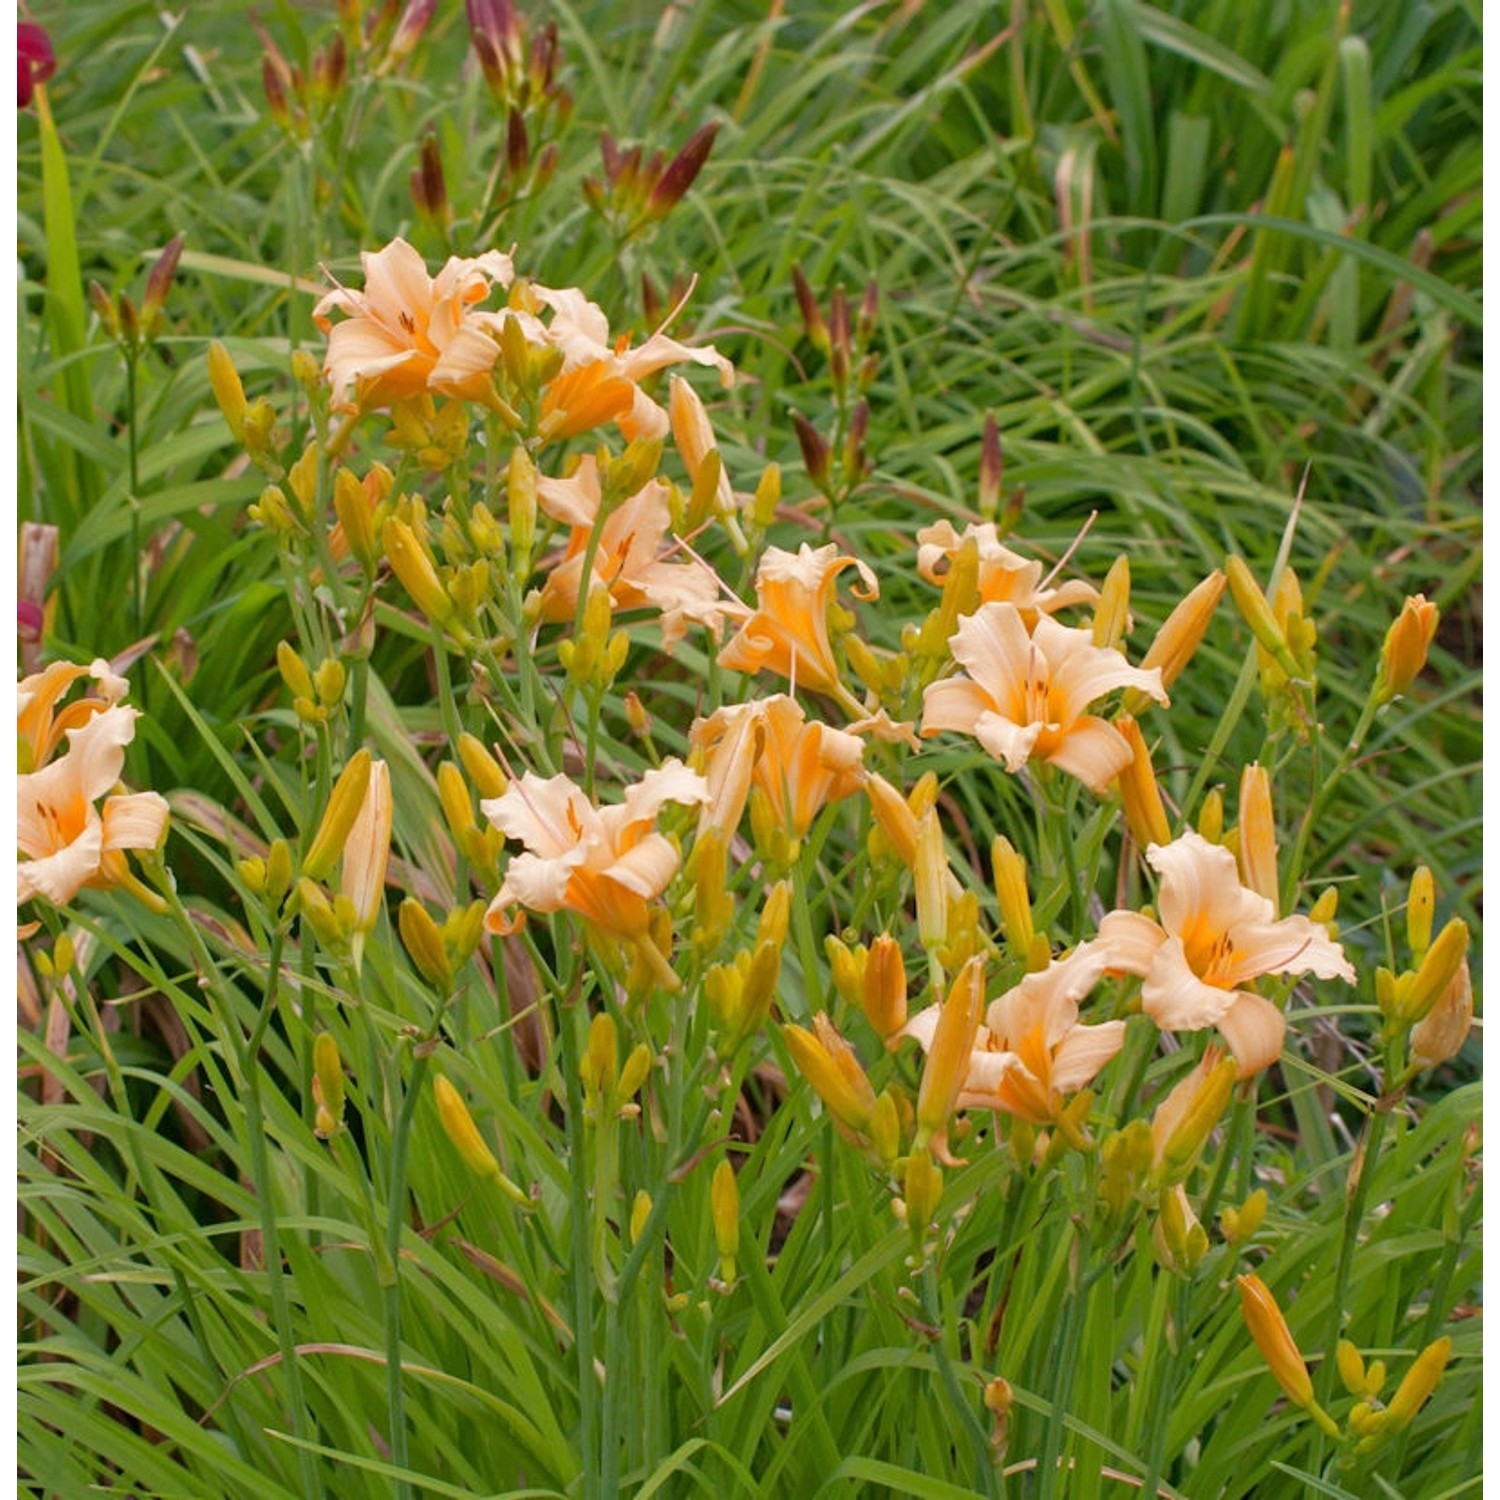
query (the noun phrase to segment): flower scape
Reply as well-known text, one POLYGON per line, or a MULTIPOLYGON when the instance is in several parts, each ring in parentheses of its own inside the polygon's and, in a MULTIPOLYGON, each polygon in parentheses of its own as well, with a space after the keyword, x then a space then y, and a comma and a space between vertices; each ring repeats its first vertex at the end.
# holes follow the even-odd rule
MULTIPOLYGON (((1127 532, 1003 489, 1004 424, 972 424, 973 490, 882 515, 870 453, 885 289, 821 306, 800 269, 788 294, 826 374, 831 426, 787 417, 788 471, 742 440, 748 412, 781 401, 728 357, 751 336, 684 280, 632 322, 609 269, 592 286, 551 285, 547 252, 461 226, 528 223, 568 117, 557 37, 508 5, 469 3, 472 85, 508 124, 473 222, 450 202, 438 133, 422 145, 411 186, 422 232, 331 257, 290 356, 186 327, 176 250, 153 271, 142 312, 99 292, 132 392, 167 320, 200 351, 191 379, 241 508, 226 530, 193 485, 146 510, 174 527, 145 546, 138 503, 110 533, 85 512, 60 522, 64 562, 128 533, 136 549, 121 596, 142 644, 70 646, 84 600, 44 580, 27 610, 17 694, 17 892, 22 984, 22 1468, 50 1494, 321 1495, 730 1493, 1051 1496, 1435 1493, 1450 1436, 1474 1454, 1479 1140, 1465 1051, 1476 1023, 1468 893, 1441 887, 1420 841, 1378 853, 1345 808, 1377 737, 1419 710, 1442 613, 1425 595, 1395 600, 1361 661, 1338 649, 1314 504, 1282 506, 1257 562, 1223 548, 1133 594, 1127 532), (194 525, 275 581, 228 595, 215 671, 160 626, 196 552, 194 525)), ((432 5, 345 25, 297 67, 262 28, 271 118, 312 163, 345 89, 397 86, 421 56, 432 5)), ((670 158, 604 139, 604 178, 583 188, 624 267, 689 193, 715 141, 711 130, 670 158)), ((50 55, 22 77, 47 132, 50 55)))

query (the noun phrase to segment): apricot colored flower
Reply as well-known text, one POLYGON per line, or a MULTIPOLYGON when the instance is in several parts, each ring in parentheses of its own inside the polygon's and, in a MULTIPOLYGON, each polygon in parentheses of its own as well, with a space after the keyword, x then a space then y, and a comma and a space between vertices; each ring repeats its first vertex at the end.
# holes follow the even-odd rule
POLYGON ((922 733, 927 737, 946 729, 971 734, 1014 773, 1032 758, 1054 764, 1102 795, 1113 778, 1130 764, 1134 754, 1127 740, 1111 723, 1085 712, 1091 703, 1118 687, 1136 687, 1165 702, 1159 671, 1133 668, 1119 651, 1094 646, 1089 630, 1067 628, 1043 614, 1030 634, 1016 605, 999 601, 963 618, 949 644, 953 657, 969 674, 929 684, 924 694, 922 733))
POLYGON ((156 848, 165 829, 169 806, 158 793, 112 794, 123 767, 125 747, 133 738, 137 710, 113 705, 91 716, 81 726, 67 729, 68 751, 36 771, 17 777, 17 846, 24 857, 17 870, 17 903, 40 896, 59 906, 72 900, 83 886, 114 886, 128 873, 121 850, 156 848))
POLYGON ((705 780, 673 757, 627 789, 623 803, 597 808, 565 774, 544 779, 528 771, 500 797, 480 801, 481 810, 502 833, 523 843, 526 851, 511 858, 501 888, 486 911, 485 926, 494 933, 512 930, 506 909, 518 905, 536 912, 573 911, 598 931, 629 940, 645 939, 650 923, 648 903, 661 895, 679 865, 678 848, 654 828, 664 802, 698 805, 708 796, 705 780))
POLYGON ((114 673, 107 662, 97 657, 88 667, 59 661, 21 680, 17 687, 17 729, 21 771, 37 772, 50 761, 68 730, 81 727, 96 715, 119 703, 129 689, 125 679, 114 673), (87 677, 97 683, 101 696, 78 698, 59 709, 57 704, 75 682, 87 677))
POLYGON ((499 345, 492 333, 498 314, 476 310, 495 284, 508 287, 514 275, 510 257, 494 250, 472 259, 450 258, 433 279, 418 251, 399 238, 378 252, 360 254, 366 280, 362 291, 337 286, 315 305, 314 319, 330 339, 324 367, 336 409, 370 410, 429 393, 483 401, 490 393, 490 372, 498 357, 499 345), (336 309, 347 316, 337 324, 331 324, 328 314, 336 309))
MULTIPOLYGON (((717 634, 725 614, 744 614, 744 607, 725 595, 716 572, 694 557, 672 560, 671 517, 668 486, 655 478, 609 513, 601 527, 592 562, 592 580, 608 587, 615 606, 625 609, 648 607, 661 610, 664 642, 668 649, 683 636, 688 622, 704 623, 717 634)), ((563 555, 549 565, 546 581, 537 598, 538 618, 548 622, 571 621, 575 616, 583 566, 600 500, 597 464, 588 454, 570 480, 538 479, 538 501, 549 514, 565 516, 572 524, 563 555)))
MULTIPOLYGON (((956 1107, 993 1109, 1042 1125, 1057 1118, 1064 1096, 1087 1086, 1124 1045, 1124 1021, 1081 1024, 1078 1002, 1105 977, 1109 956, 1098 943, 1085 943, 1044 969, 1024 976, 1017 985, 991 1002, 976 1037, 956 1107)), ((914 1036, 927 1051, 935 1033, 940 1008, 931 1005, 911 1018, 901 1034, 914 1036)))
POLYGON ((942 586, 954 553, 968 540, 976 542, 978 553, 978 590, 980 603, 1007 602, 1016 605, 1029 629, 1039 614, 1050 614, 1071 604, 1098 602, 1099 590, 1085 580, 1068 580, 1053 588, 1043 586, 1041 561, 1024 558, 1001 543, 994 523, 970 524, 960 534, 946 518, 918 532, 918 570, 924 580, 942 586))
POLYGON ((708 789, 699 828, 712 825, 731 833, 738 827, 752 785, 764 792, 778 825, 798 839, 806 834, 818 812, 827 804, 859 790, 864 744, 854 735, 816 721, 809 722, 800 703, 785 694, 726 707, 694 725, 690 736, 696 763, 701 764, 708 789))
POLYGON ((788 678, 793 686, 838 696, 843 692, 829 636, 828 617, 840 571, 854 567, 866 588, 855 596, 866 599, 878 597, 878 583, 868 566, 856 558, 840 554, 835 543, 814 550, 804 542, 795 555, 778 548, 768 548, 760 560, 756 576, 757 608, 719 655, 719 665, 748 674, 768 669, 788 678))
POLYGON ((1161 876, 1156 920, 1131 911, 1110 912, 1101 922, 1097 942, 1108 951, 1110 969, 1142 976, 1142 1007, 1163 1030, 1195 1030, 1215 1025, 1234 1053, 1243 1079, 1265 1068, 1279 1057, 1286 1024, 1281 1012, 1270 1000, 1241 987, 1266 974, 1304 974, 1355 982, 1355 970, 1322 926, 1301 915, 1277 920, 1272 902, 1242 884, 1233 853, 1189 830, 1167 845, 1151 845, 1146 859, 1161 876))
MULTIPOLYGON (((585 400, 594 402, 597 410, 589 415, 600 421, 615 418, 626 439, 665 437, 671 424, 666 409, 640 389, 640 382, 669 365, 690 362, 717 368, 724 387, 733 385, 733 366, 711 346, 692 346, 673 339, 660 329, 633 350, 627 338, 612 339, 606 314, 577 288, 554 289, 528 282, 518 287, 507 315, 518 318, 529 342, 559 349, 564 357, 562 378, 578 388, 550 401, 549 413, 560 413, 585 400), (550 319, 544 323, 539 315, 544 308, 550 311, 550 319), (626 386, 621 401, 620 382, 626 386)), ((552 436, 585 429, 596 422, 579 417, 577 422, 557 427, 552 436)))

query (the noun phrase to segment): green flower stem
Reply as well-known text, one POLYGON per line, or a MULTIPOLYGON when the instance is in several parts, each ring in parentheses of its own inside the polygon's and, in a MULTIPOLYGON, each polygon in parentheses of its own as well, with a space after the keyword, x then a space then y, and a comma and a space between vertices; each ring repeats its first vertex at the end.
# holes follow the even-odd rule
POLYGON ((960 1386, 948 1345, 956 1341, 950 1318, 945 1314, 938 1284, 935 1257, 928 1255, 922 1269, 922 1294, 925 1319, 930 1327, 941 1329, 941 1335, 933 1341, 934 1359, 950 1406, 958 1415, 973 1445, 975 1489, 982 1494, 996 1498, 1001 1492, 1001 1479, 987 1432, 974 1410, 972 1401, 960 1386))
POLYGON ((1190 819, 1193 810, 1200 806, 1204 789, 1212 777, 1222 773, 1223 753, 1248 703, 1258 678, 1258 663, 1256 647, 1251 645, 1227 704, 1215 728, 1209 744, 1202 753, 1197 771, 1186 795, 1180 805, 1185 819, 1190 819))
POLYGON ((1071 1283, 1063 1302, 1061 1326, 1050 1354, 1054 1360, 1050 1396, 1050 1407, 1045 1426, 1038 1470, 1037 1500, 1051 1500, 1058 1491, 1058 1475, 1064 1435, 1064 1414, 1071 1395, 1083 1329, 1083 1310, 1090 1279, 1088 1272, 1088 1242, 1082 1227, 1076 1230, 1075 1248, 1078 1260, 1069 1279, 1071 1283))
MULTIPOLYGON (((1163 1271, 1159 1273, 1148 1327, 1142 1346, 1147 1355, 1140 1377, 1141 1395, 1139 1415, 1150 1414, 1146 1471, 1139 1493, 1149 1497, 1157 1496, 1164 1462, 1168 1420, 1186 1350, 1191 1291, 1187 1277, 1175 1277, 1163 1271), (1175 1340, 1165 1339, 1168 1296, 1173 1301, 1172 1320, 1175 1327, 1175 1340)), ((1138 1424, 1136 1430, 1131 1446, 1139 1439, 1138 1424)), ((1132 1419, 1138 1414, 1132 1402, 1132 1419)))
MULTIPOLYGON (((430 1054, 419 1048, 394 1129, 389 1168, 385 1249, 388 1261, 385 1290, 385 1322, 387 1391, 390 1450, 393 1464, 403 1469, 410 1465, 402 1373, 401 1326, 400 1243, 406 1220, 406 1172, 411 1122, 430 1061, 430 1054)), ((407 1479, 397 1479, 395 1492, 399 1500, 413 1500, 414 1493, 407 1479)))

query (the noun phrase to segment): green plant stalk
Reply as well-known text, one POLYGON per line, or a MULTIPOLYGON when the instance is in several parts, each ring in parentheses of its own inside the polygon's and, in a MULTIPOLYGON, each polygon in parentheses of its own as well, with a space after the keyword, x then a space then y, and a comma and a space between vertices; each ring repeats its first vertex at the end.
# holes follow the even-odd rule
POLYGON ((994 1498, 999 1492, 997 1488, 998 1472, 988 1435, 958 1381, 947 1346, 949 1331, 940 1296, 934 1257, 927 1256, 922 1271, 922 1292, 924 1315, 929 1325, 943 1331, 933 1343, 935 1360, 949 1403, 958 1416, 973 1446, 975 1489, 994 1498))
POLYGON ((1064 1301, 1062 1324, 1052 1351, 1055 1358, 1049 1412, 1046 1421, 1038 1469, 1038 1500, 1051 1500, 1057 1490, 1057 1479, 1062 1450, 1065 1408, 1070 1398, 1082 1334, 1082 1307, 1089 1280, 1087 1264, 1089 1246, 1084 1229, 1075 1229, 1079 1263, 1070 1278, 1070 1285, 1064 1301))
MULTIPOLYGON (((385 1320, 387 1392, 390 1449, 393 1463, 404 1470, 410 1464, 402 1373, 401 1330, 400 1242, 406 1219, 406 1171, 411 1123, 431 1056, 424 1051, 417 1052, 392 1138, 385 1242, 389 1265, 385 1290, 385 1320)), ((414 1493, 407 1478, 396 1480, 397 1500, 413 1500, 414 1493)))
POLYGON ((1184 1359, 1190 1310, 1190 1286, 1186 1278, 1176 1278, 1163 1271, 1158 1273, 1157 1295, 1153 1299, 1151 1323, 1142 1347, 1150 1353, 1150 1401, 1142 1401, 1142 1410, 1153 1410, 1157 1418, 1150 1422, 1146 1471, 1139 1492, 1142 1496, 1153 1497, 1158 1493, 1165 1456, 1166 1437, 1169 1424, 1161 1414, 1170 1407, 1184 1359), (1173 1315, 1176 1327, 1176 1340, 1163 1346, 1164 1323, 1168 1292, 1175 1293, 1173 1315))

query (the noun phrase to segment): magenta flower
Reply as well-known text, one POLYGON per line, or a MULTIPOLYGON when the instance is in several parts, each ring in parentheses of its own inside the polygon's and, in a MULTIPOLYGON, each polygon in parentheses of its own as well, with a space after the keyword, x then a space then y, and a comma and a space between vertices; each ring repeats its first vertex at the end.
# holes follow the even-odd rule
POLYGON ((32 101, 35 84, 47 82, 56 72, 56 57, 46 32, 39 24, 20 22, 18 26, 18 108, 26 108, 32 101))

